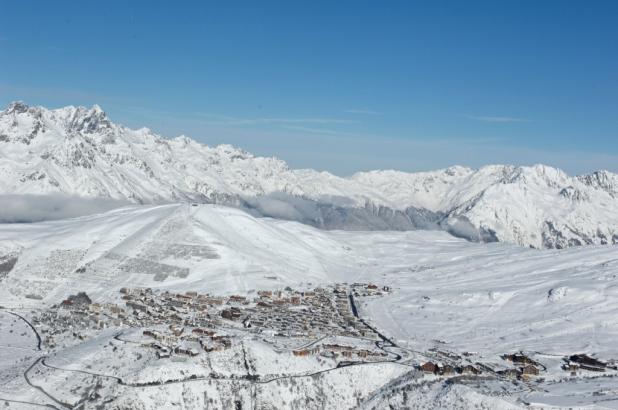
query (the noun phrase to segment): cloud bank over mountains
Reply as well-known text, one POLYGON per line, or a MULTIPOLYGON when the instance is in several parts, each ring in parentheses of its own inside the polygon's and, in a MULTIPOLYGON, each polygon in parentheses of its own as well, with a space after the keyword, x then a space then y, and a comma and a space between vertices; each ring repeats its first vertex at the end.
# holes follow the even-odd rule
POLYGON ((55 194, 40 195, 24 194, 16 194, 0 195, 0 223, 27 223, 72 218, 104 212, 131 204, 128 201, 105 198, 85 198, 57 193, 55 194))

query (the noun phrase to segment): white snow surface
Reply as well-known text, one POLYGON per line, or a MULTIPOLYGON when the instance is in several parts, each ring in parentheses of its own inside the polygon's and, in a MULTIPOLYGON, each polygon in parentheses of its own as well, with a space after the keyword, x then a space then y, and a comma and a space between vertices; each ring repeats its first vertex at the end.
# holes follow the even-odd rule
MULTIPOLYGON (((396 364, 379 364, 338 369, 319 378, 303 377, 296 379, 294 396, 288 384, 271 383, 259 386, 253 402, 280 408, 361 408, 407 408, 406 402, 421 408, 510 408, 521 405, 518 397, 539 407, 560 406, 617 407, 615 377, 569 379, 560 367, 562 357, 583 352, 605 360, 618 359, 618 248, 611 246, 593 246, 556 250, 537 250, 504 243, 481 244, 469 242, 439 231, 375 232, 325 231, 295 222, 253 217, 238 209, 215 205, 180 204, 128 206, 101 214, 51 222, 0 225, 0 252, 18 257, 15 265, 2 279, 0 298, 4 307, 20 313, 49 306, 78 291, 85 291, 96 302, 118 301, 120 286, 146 286, 165 290, 252 295, 258 289, 311 288, 332 283, 372 282, 393 289, 381 297, 357 298, 360 315, 403 348, 413 352, 426 352, 433 348, 462 353, 472 352, 475 361, 502 362, 498 355, 522 350, 547 365, 543 388, 495 397, 481 384, 451 385, 396 364), (310 406, 292 401, 307 396, 326 400, 310 406), (413 386, 403 391, 396 386, 413 386)), ((108 371, 132 381, 175 377, 183 372, 208 373, 192 362, 159 368, 150 356, 138 356, 132 345, 112 340, 118 355, 134 361, 124 365, 104 359, 112 332, 50 356, 48 364, 64 369, 108 371)), ((124 406, 148 408, 203 407, 207 394, 225 408, 218 398, 250 393, 248 389, 222 383, 197 382, 133 390, 107 383, 124 406)), ((7 314, 0 314, 0 325, 18 330, 1 341, 9 350, 20 344, 18 355, 2 357, 9 383, 0 388, 0 397, 47 403, 37 390, 24 390, 21 374, 33 361, 32 338, 26 326, 7 314)), ((320 369, 306 359, 275 366, 272 361, 279 357, 261 342, 246 340, 246 348, 260 371, 266 374, 320 369)), ((57 388, 68 383, 77 387, 84 382, 69 371, 53 371, 38 364, 30 374, 49 391, 63 391, 62 401, 73 402, 79 399, 72 389, 57 388)), ((222 374, 243 371, 237 363, 241 350, 236 346, 208 365, 222 374)))
POLYGON ((393 171, 362 172, 346 178, 309 169, 295 170, 277 158, 258 157, 229 145, 210 147, 183 136, 167 140, 146 128, 132 130, 112 122, 100 107, 85 108, 71 106, 53 110, 14 103, 0 113, 0 194, 41 194, 60 193, 88 197, 104 197, 142 203, 155 203, 185 201, 216 202, 222 198, 253 197, 281 193, 342 206, 363 207, 369 204, 401 210, 411 207, 422 208, 441 213, 452 223, 458 218, 466 218, 476 228, 493 233, 497 240, 533 247, 564 247, 583 244, 618 243, 618 175, 605 171, 574 177, 552 167, 541 165, 526 167, 491 165, 476 170, 457 166, 430 172, 409 173, 393 171))
POLYGON ((445 345, 454 350, 496 354, 510 349, 540 351, 545 353, 592 352, 609 357, 618 357, 618 347, 612 341, 618 339, 618 248, 611 246, 594 246, 557 250, 536 250, 501 243, 485 244, 472 243, 437 231, 378 232, 323 231, 300 223, 253 217, 237 209, 215 205, 170 204, 158 206, 132 206, 97 215, 67 220, 30 224, 4 224, 0 230, 0 247, 18 255, 18 261, 3 281, 0 298, 6 307, 33 307, 51 305, 78 291, 85 291, 96 301, 118 300, 120 287, 142 286, 179 291, 193 290, 213 294, 249 294, 258 289, 307 288, 332 283, 372 282, 393 287, 391 294, 366 301, 358 308, 378 327, 391 336, 423 348, 445 345), (41 298, 26 298, 27 293, 41 298))

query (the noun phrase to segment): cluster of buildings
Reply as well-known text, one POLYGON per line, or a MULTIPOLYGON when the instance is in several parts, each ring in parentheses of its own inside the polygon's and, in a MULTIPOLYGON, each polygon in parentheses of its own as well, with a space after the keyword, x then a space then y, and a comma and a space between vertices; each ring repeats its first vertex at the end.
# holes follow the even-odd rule
POLYGON ((179 325, 171 324, 165 331, 159 330, 147 329, 143 331, 143 335, 155 340, 149 345, 156 349, 158 358, 166 358, 171 356, 172 354, 190 356, 197 356, 201 350, 207 352, 220 351, 228 348, 232 346, 232 340, 230 336, 217 334, 215 330, 196 327, 198 328, 189 329, 179 325))
POLYGON ((75 338, 82 340, 86 338, 85 332, 90 329, 102 329, 112 326, 120 326, 131 321, 124 309, 116 304, 109 303, 103 304, 93 303, 83 291, 76 295, 72 295, 53 308, 41 312, 32 318, 32 322, 39 330, 46 346, 53 349, 57 344, 57 338, 69 332, 75 338))
POLYGON ((506 361, 510 362, 514 365, 508 367, 498 366, 486 363, 460 364, 461 356, 452 353, 437 351, 433 351, 439 356, 446 359, 449 363, 435 362, 429 361, 420 365, 419 369, 427 373, 446 376, 455 375, 476 375, 485 374, 497 376, 508 379, 520 379, 539 375, 540 369, 544 366, 522 353, 508 354, 502 355, 501 358, 506 361))
MULTIPOLYGON (((312 338, 320 337, 320 342, 292 350, 294 357, 319 356, 336 359, 343 362, 384 360, 388 353, 376 347, 381 336, 357 317, 353 297, 380 296, 391 289, 372 284, 354 283, 302 291, 287 288, 283 290, 259 290, 250 297, 238 295, 214 296, 191 291, 182 293, 161 292, 146 288, 121 288, 121 303, 95 303, 83 292, 72 295, 53 308, 41 312, 32 319, 47 347, 55 348, 58 338, 69 335, 84 340, 89 332, 113 326, 140 328, 147 341, 144 345, 154 348, 160 359, 181 356, 196 356, 203 352, 217 352, 232 347, 234 339, 231 335, 241 331, 277 337, 312 338)), ((544 366, 521 352, 500 356, 509 366, 493 363, 474 363, 453 353, 430 349, 429 357, 436 360, 423 363, 417 368, 424 372, 441 376, 487 374, 509 379, 525 379, 546 370, 544 366)), ((584 354, 575 354, 564 358, 563 369, 574 374, 581 370, 599 372, 618 369, 615 361, 604 362, 584 354)))
POLYGON ((500 357, 504 360, 511 362, 516 367, 502 370, 497 373, 506 378, 520 378, 534 376, 538 376, 541 368, 544 368, 541 364, 522 353, 516 353, 512 354, 505 354, 500 357))
MULTIPOLYGON (((120 288, 122 303, 95 303, 83 292, 70 296, 53 309, 41 313, 36 319, 48 337, 47 344, 53 346, 53 336, 74 329, 74 336, 82 338, 80 331, 101 329, 112 326, 125 326, 145 329, 142 334, 153 341, 148 344, 157 349, 157 355, 162 358, 175 354, 195 355, 202 351, 210 352, 225 349, 232 345, 232 337, 220 334, 220 330, 226 326, 249 332, 282 337, 344 336, 377 340, 375 332, 356 317, 352 304, 352 295, 379 295, 388 290, 372 284, 356 283, 352 285, 345 284, 297 292, 289 287, 283 290, 260 290, 250 297, 238 295, 224 296, 214 296, 191 291, 182 293, 161 292, 146 288, 120 288)), ((350 346, 325 345, 316 350, 306 350, 293 351, 296 356, 319 354, 330 357, 361 358, 381 357, 386 353, 354 348, 350 346)))
MULTIPOLYGON (((354 316, 348 295, 348 288, 341 286, 331 288, 317 288, 308 291, 280 290, 260 290, 253 298, 237 295, 218 297, 195 292, 177 293, 164 292, 156 293, 149 289, 135 289, 121 288, 127 311, 133 312, 133 324, 148 326, 169 323, 179 323, 186 326, 203 327, 218 327, 222 320, 237 322, 246 329, 256 332, 270 332, 277 336, 296 337, 320 335, 326 334, 331 335, 373 338, 375 333, 354 316)), ((363 286, 370 292, 378 287, 370 284, 363 286)), ((353 289, 358 289, 360 285, 356 283, 353 289)))
POLYGON ((257 296, 251 303, 244 306, 238 306, 227 309, 222 312, 223 318, 242 322, 246 327, 258 332, 268 331, 277 336, 298 337, 309 337, 323 335, 375 338, 374 332, 356 318, 353 313, 348 296, 348 289, 341 287, 332 288, 318 288, 308 291, 259 291, 257 296))
MULTIPOLYGON (((143 327, 168 324, 167 328, 158 326, 158 330, 146 329, 143 334, 154 339, 160 358, 172 353, 195 355, 197 350, 196 345, 208 352, 225 349, 231 346, 232 338, 216 333, 223 326, 234 326, 245 331, 283 337, 343 336, 377 339, 375 332, 356 318, 353 312, 349 296, 350 292, 363 292, 374 295, 384 291, 372 284, 355 284, 350 287, 343 285, 297 292, 289 288, 282 290, 260 290, 252 297, 237 295, 219 297, 193 292, 178 293, 154 292, 150 289, 136 289, 122 288, 120 292, 135 325, 143 327), (178 351, 177 346, 193 342, 192 348, 178 351)), ((316 354, 330 357, 357 358, 371 358, 387 356, 384 352, 356 348, 352 346, 322 345, 318 348, 297 350, 292 353, 297 356, 316 354)))
MULTIPOLYGON (((535 376, 546 370, 544 365, 538 362, 521 352, 517 353, 501 355, 501 358, 512 365, 508 367, 497 366, 486 363, 478 363, 463 366, 455 364, 460 357, 456 355, 451 355, 448 357, 450 364, 445 364, 430 361, 422 364, 419 368, 428 373, 439 375, 470 374, 490 374, 509 379, 524 379, 535 376)), ((618 370, 618 367, 614 361, 604 362, 584 354, 575 354, 564 358, 562 368, 563 369, 570 372, 574 375, 579 371, 583 370, 593 372, 605 372, 609 370, 618 370)), ((441 357, 445 357, 445 352, 438 352, 441 357)))
POLYGON ((564 370, 569 371, 573 374, 580 370, 584 370, 596 372, 604 372, 607 370, 618 370, 616 363, 604 362, 584 354, 575 354, 568 357, 564 358, 564 363, 562 367, 564 370))
POLYGON ((318 355, 329 358, 350 360, 354 359, 361 360, 367 360, 369 359, 380 360, 387 356, 387 353, 375 349, 371 350, 357 346, 337 343, 324 344, 319 344, 310 347, 297 349, 292 352, 294 356, 305 356, 318 355))

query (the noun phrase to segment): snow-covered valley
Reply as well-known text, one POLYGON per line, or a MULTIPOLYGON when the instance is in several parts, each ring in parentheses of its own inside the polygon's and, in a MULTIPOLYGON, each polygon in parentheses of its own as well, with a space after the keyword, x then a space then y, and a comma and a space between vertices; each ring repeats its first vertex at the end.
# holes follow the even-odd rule
POLYGON ((0 400, 12 408, 29 408, 33 403, 55 407, 158 408, 412 408, 445 407, 453 408, 582 407, 618 408, 618 347, 618 247, 588 246, 557 250, 537 250, 504 243, 473 243, 441 231, 327 231, 296 222, 254 217, 238 209, 218 205, 172 204, 125 207, 92 216, 28 224, 3 224, 0 230, 0 341, 2 348, 0 400))

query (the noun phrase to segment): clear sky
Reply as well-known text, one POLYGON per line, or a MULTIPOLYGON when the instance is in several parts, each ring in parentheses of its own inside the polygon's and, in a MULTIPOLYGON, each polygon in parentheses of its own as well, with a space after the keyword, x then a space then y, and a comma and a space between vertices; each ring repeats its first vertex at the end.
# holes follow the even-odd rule
POLYGON ((194 1, 102 1, 18 1, 2 1, 0 11, 0 105, 16 100, 51 107, 100 104, 113 120, 131 127, 146 126, 166 136, 187 135, 207 144, 231 143, 259 155, 276 155, 295 167, 310 167, 345 174, 364 169, 389 168, 411 171, 438 168, 458 164, 476 167, 492 163, 530 164, 547 163, 575 174, 603 168, 618 172, 618 1, 358 1, 194 1))

